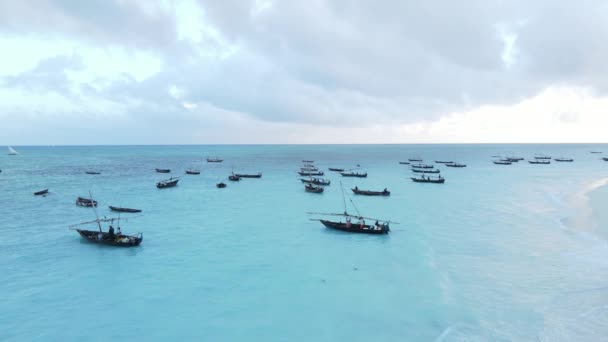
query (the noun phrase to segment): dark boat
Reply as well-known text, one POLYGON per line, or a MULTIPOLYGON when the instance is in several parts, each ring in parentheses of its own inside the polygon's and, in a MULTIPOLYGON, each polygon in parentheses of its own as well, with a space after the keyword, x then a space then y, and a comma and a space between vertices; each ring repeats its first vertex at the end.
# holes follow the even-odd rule
POLYGON ((331 171, 342 172, 345 170, 342 168, 330 168, 332 167, 328 168, 330 172, 331 171))
POLYGON ((353 224, 349 222, 344 223, 340 222, 336 222, 327 220, 319 220, 324 226, 328 228, 346 232, 354 233, 375 234, 389 234, 390 229, 388 224, 384 224, 376 226, 368 225, 364 223, 357 223, 353 224))
POLYGON ((158 182, 156 185, 156 187, 160 189, 174 187, 178 184, 179 178, 173 178, 172 176, 172 178, 158 182))
POLYGON ((440 173, 440 170, 436 169, 412 169, 411 171, 415 173, 428 173, 433 174, 440 173))
POLYGON ((456 163, 448 163, 450 164, 446 164, 444 165, 448 167, 459 168, 463 168, 467 166, 466 164, 456 163))
POLYGON ((307 184, 306 186, 305 184, 305 190, 306 192, 315 193, 322 193, 324 192, 324 188, 320 186, 315 186, 311 184, 307 184))
POLYGON ((94 171, 85 171, 85 174, 94 175, 98 175, 102 173, 95 171, 94 171))
POLYGON ((234 175, 240 178, 260 178, 262 177, 262 173, 257 173, 259 174, 236 174, 234 175))
POLYGON ((412 164, 411 166, 412 168, 425 169, 430 169, 434 168, 434 165, 426 164, 412 164))
POLYGON ((410 163, 411 162, 401 161, 400 160, 399 164, 404 165, 409 165, 410 163))
POLYGON ((525 159, 521 157, 509 157, 505 159, 507 160, 505 161, 516 162, 522 161, 525 159))
POLYGON ((186 174, 191 175, 200 175, 201 172, 199 170, 189 169, 185 171, 186 174))
POLYGON ((444 178, 440 176, 436 179, 432 179, 428 177, 424 177, 424 175, 422 178, 418 178, 412 177, 411 180, 418 183, 430 183, 441 184, 445 183, 445 178, 444 178))
POLYGON ((389 192, 386 188, 382 191, 378 191, 362 190, 358 189, 358 187, 356 187, 350 190, 354 191, 352 192, 358 195, 373 196, 390 196, 390 190, 389 192))
POLYGON ((411 158, 409 159, 408 160, 408 161, 413 162, 420 162, 424 161, 420 158, 411 158))
POLYGON ((216 186, 218 188, 226 188, 227 186, 225 183, 221 182, 219 183, 217 183, 216 186))
POLYGON ((499 165, 511 165, 512 163, 511 161, 501 160, 497 161, 493 161, 494 164, 499 165))
POLYGON ((76 205, 86 207, 96 207, 98 204, 98 202, 92 199, 88 198, 78 197, 76 201, 76 205))
POLYGON ((155 169, 157 173, 169 173, 172 171, 169 169, 161 169, 157 168, 155 169))
POLYGON ((119 207, 109 206, 109 209, 112 211, 118 212, 135 213, 139 213, 143 211, 139 209, 126 208, 120 207, 119 207))
POLYGON ((601 154, 604 152, 598 151, 592 151, 589 153, 596 154, 601 154))
POLYGON ((305 172, 314 172, 319 171, 318 168, 314 167, 304 167, 300 169, 300 171, 305 172))
POLYGON ((300 180, 304 183, 318 185, 325 186, 329 186, 331 182, 332 181, 318 178, 312 178, 310 179, 302 179, 300 180))
POLYGON ((227 178, 231 181, 240 181, 240 177, 234 174, 232 174, 227 178))
POLYGON ((601 159, 604 161, 608 161, 608 158, 604 157, 601 159))
POLYGON ((551 156, 543 155, 537 155, 533 158, 539 160, 548 160, 553 158, 551 156))
POLYGON ((132 236, 120 234, 116 234, 112 235, 106 232, 93 231, 89 230, 75 229, 81 236, 90 242, 100 244, 119 247, 134 247, 140 245, 143 240, 143 234, 139 233, 138 235, 132 236))
POLYGON ((314 163, 314 160, 302 160, 303 163, 314 163))
POLYGON ((528 162, 531 164, 537 164, 546 165, 551 163, 549 160, 545 159, 538 159, 536 160, 529 160, 528 162))
POLYGON ((365 178, 367 177, 367 173, 349 172, 341 172, 341 175, 344 177, 352 177, 365 178))
POLYGON ((35 192, 34 193, 35 196, 44 195, 46 195, 47 194, 49 190, 47 189, 43 189, 45 190, 42 190, 35 192))
POLYGON ((215 158, 208 158, 205 160, 209 163, 219 163, 223 162, 223 159, 215 158))
POLYGON ((324 172, 320 171, 300 171, 297 173, 301 176, 323 176, 324 174, 324 172))
POLYGON ((555 158, 554 160, 557 162, 572 162, 575 161, 571 158, 555 158))
POLYGON ((435 161, 435 163, 442 164, 451 164, 455 162, 451 161, 435 161))

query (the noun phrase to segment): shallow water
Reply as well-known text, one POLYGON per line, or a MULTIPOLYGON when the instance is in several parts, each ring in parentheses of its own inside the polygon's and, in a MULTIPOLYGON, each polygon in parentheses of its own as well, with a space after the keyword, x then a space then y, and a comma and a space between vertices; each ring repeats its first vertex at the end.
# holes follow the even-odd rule
POLYGON ((605 178, 608 164, 590 150, 608 150, 608 145, 346 145, 342 146, 158 146, 100 147, 20 147, 21 156, 0 156, 0 292, 5 300, 0 311, 0 340, 161 340, 258 341, 549 340, 603 340, 608 332, 608 278, 608 248, 599 228, 573 218, 580 214, 576 195, 592 182, 605 178), (144 215, 122 223, 124 233, 144 232, 144 242, 139 248, 119 249, 88 244, 66 226, 95 218, 93 210, 74 206, 76 196, 87 196, 90 190, 100 204, 99 215, 112 217, 107 205, 141 208, 144 215), (390 198, 352 197, 362 215, 397 220, 389 236, 352 235, 328 230, 306 212, 343 212, 340 180, 348 193, 350 187, 378 190, 388 187, 390 198), (314 159, 320 168, 361 166, 370 176, 366 179, 350 179, 325 171, 332 183, 322 195, 305 193, 296 173, 302 159, 314 159), (468 164, 467 169, 440 167, 447 182, 443 185, 411 183, 408 167, 397 162, 418 155, 428 161, 450 159, 468 164), (576 162, 533 166, 524 161, 510 166, 493 165, 491 155, 533 157, 535 153, 571 156, 576 162), (263 178, 229 182, 226 189, 215 189, 215 185, 232 171, 263 172, 263 178), (155 167, 171 169, 182 178, 177 188, 157 190, 154 182, 171 176, 154 173, 155 167), (203 162, 205 156, 221 156, 226 162, 212 165, 203 162), (202 169, 200 177, 182 174, 189 166, 202 169), (32 192, 50 187, 49 197, 33 197, 32 192), (90 169, 101 171, 101 175, 84 175, 90 169))

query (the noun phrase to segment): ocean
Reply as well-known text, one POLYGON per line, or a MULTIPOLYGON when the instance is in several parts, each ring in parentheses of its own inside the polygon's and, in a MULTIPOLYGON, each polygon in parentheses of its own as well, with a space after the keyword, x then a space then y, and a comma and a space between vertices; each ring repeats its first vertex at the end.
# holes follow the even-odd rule
POLYGON ((608 145, 320 145, 15 147, 20 156, 0 155, 0 341, 189 340, 212 341, 602 341, 608 334, 608 255, 606 216, 608 163, 589 151, 604 151, 608 158, 608 145), (93 209, 75 206, 75 198, 90 194, 99 202, 98 215, 115 218, 107 205, 140 208, 143 214, 121 214, 123 234, 143 232, 143 245, 133 248, 115 248, 88 243, 67 226, 96 219, 93 209), (399 222, 388 235, 360 235, 328 230, 308 212, 344 212, 341 186, 347 194, 348 212, 399 222), (447 159, 467 164, 467 168, 440 167, 445 185, 412 183, 410 168, 397 162, 416 156, 428 162, 447 159), (303 159, 312 159, 332 182, 323 194, 306 193, 297 173, 303 159), (574 158, 574 162, 530 165, 526 160, 506 166, 492 164, 493 155, 533 158, 536 153, 574 158), (356 168, 369 174, 367 178, 344 178, 327 167, 356 168), (391 190, 390 197, 354 196, 349 189, 391 190), (158 190, 154 183, 171 176, 181 177, 178 187, 158 190), (231 172, 263 173, 262 179, 225 180, 231 172), (185 168, 201 168, 200 176, 184 175, 185 168), (206 156, 224 158, 224 163, 205 163, 206 156), (33 192, 49 187, 48 197, 33 196, 33 192), (170 168, 173 174, 157 174, 154 168, 170 168), (214 186, 222 180, 229 185, 223 190, 214 186), (87 170, 99 170, 101 175, 86 175, 87 170))

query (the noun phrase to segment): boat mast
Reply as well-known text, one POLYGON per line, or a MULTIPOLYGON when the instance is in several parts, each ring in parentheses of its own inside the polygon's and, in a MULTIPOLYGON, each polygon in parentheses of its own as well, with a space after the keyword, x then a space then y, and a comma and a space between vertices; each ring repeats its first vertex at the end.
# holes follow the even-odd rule
MULTIPOLYGON (((96 210, 96 205, 94 205, 92 207, 94 211, 96 217, 96 221, 98 225, 99 231, 100 232, 102 233, 102 228, 101 226, 99 217, 96 210)), ((89 193, 91 201, 94 201, 90 190, 89 189, 89 193)), ((94 204, 94 202, 92 203, 94 204)))
POLYGON ((342 181, 340 181, 341 190, 342 194, 343 204, 344 210, 344 214, 347 214, 347 210, 346 205, 345 195, 343 187, 342 181))

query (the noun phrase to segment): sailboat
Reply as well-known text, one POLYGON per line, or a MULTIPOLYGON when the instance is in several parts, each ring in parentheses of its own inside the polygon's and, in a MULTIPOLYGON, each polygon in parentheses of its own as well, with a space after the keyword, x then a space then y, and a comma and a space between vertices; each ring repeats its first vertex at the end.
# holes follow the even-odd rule
POLYGON ((8 146, 8 155, 18 155, 18 152, 12 148, 13 147, 8 146))
POLYGON ((321 222, 326 228, 352 233, 375 234, 379 235, 382 234, 388 234, 390 230, 389 223, 398 223, 386 220, 364 217, 360 214, 352 199, 349 197, 350 202, 357 213, 357 215, 352 215, 347 212, 346 207, 346 203, 344 190, 341 184, 344 207, 344 213, 318 213, 310 212, 307 214, 317 215, 332 216, 345 217, 345 222, 339 221, 334 221, 327 219, 310 219, 312 220, 321 222), (375 224, 366 224, 365 220, 376 221, 375 224), (355 223, 351 222, 353 218, 359 221, 355 223))

